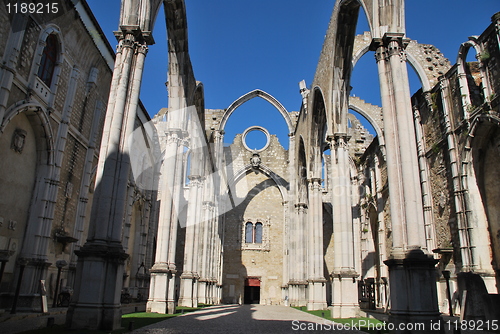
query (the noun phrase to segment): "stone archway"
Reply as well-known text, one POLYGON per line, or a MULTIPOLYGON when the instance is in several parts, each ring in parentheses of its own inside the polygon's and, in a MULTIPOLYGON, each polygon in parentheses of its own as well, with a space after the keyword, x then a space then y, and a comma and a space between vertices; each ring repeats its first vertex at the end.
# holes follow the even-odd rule
POLYGON ((259 89, 257 89, 247 93, 236 100, 228 107, 224 113, 220 122, 218 130, 223 131, 229 118, 236 109, 246 102, 256 97, 259 97, 265 100, 275 107, 280 113, 283 117, 287 125, 289 134, 293 132, 293 126, 289 114, 285 108, 278 100, 268 93, 259 89))

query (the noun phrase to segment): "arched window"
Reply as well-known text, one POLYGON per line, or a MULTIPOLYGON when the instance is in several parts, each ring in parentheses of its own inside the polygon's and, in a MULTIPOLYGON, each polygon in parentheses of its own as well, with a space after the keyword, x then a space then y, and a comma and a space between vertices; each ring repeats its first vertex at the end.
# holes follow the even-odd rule
POLYGON ((49 87, 51 86, 52 80, 53 75, 56 64, 58 51, 58 43, 56 35, 50 34, 46 40, 46 44, 43 50, 42 55, 40 66, 37 74, 40 79, 49 87))
POLYGON ((248 243, 252 243, 253 241, 253 225, 251 222, 247 222, 245 226, 245 242, 248 243))
POLYGON ((262 227, 263 227, 262 223, 258 222, 255 226, 255 243, 262 243, 262 227))

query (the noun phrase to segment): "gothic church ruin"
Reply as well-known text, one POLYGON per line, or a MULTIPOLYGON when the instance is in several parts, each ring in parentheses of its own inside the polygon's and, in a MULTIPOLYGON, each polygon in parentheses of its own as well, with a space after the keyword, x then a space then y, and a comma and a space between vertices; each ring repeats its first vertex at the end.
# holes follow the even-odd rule
POLYGON ((250 303, 306 307, 310 310, 329 310, 334 318, 357 317, 371 310, 388 313, 392 322, 435 321, 444 313, 463 311, 466 319, 496 319, 500 263, 500 168, 500 13, 494 14, 481 35, 465 39, 453 64, 434 46, 418 43, 405 34, 404 0, 338 0, 335 4, 314 79, 311 83, 300 82, 297 93, 303 98, 297 112, 288 110, 269 92, 256 88, 219 109, 205 109, 203 84, 196 79, 189 55, 186 8, 183 0, 122 0, 116 51, 110 46, 85 0, 61 0, 59 14, 10 14, 5 6, 0 7, 0 162, 0 309, 39 310, 40 282, 44 280, 50 304, 68 307, 67 324, 70 328, 118 329, 123 305, 131 301, 143 303, 148 312, 173 313, 176 306, 196 307, 201 304, 250 303), (165 11, 168 40, 168 105, 151 118, 138 97, 156 15, 161 8, 165 11), (288 130, 287 146, 263 126, 251 126, 224 145, 227 124, 234 111, 252 99, 263 99, 276 109, 288 130), (374 53, 379 76, 382 106, 375 106, 349 94, 351 73, 358 60, 369 51, 374 53), (410 97, 407 63, 416 71, 423 88, 410 97), (361 10, 366 14, 371 31, 355 37, 355 29, 361 10), (254 131, 262 133, 266 144, 258 148, 248 146, 247 136, 254 131), (364 116, 376 130, 372 137, 350 110, 364 116), (467 63, 467 53, 476 51, 477 61, 467 63))

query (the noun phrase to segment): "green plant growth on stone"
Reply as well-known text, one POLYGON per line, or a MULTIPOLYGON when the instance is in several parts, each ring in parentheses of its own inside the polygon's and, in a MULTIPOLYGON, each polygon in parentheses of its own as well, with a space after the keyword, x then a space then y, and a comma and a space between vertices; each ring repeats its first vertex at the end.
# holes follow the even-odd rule
POLYGON ((440 151, 440 149, 437 143, 434 143, 432 147, 432 151, 436 154, 438 154, 440 151))
POLYGON ((483 52, 479 54, 478 53, 478 57, 482 62, 487 61, 490 57, 490 55, 488 51, 485 51, 483 52))
POLYGON ((439 96, 438 92, 435 92, 431 93, 432 106, 431 107, 433 111, 437 111, 438 109, 437 101, 439 96))
POLYGON ((465 111, 468 113, 472 113, 475 109, 477 107, 471 104, 467 104, 465 107, 465 111))

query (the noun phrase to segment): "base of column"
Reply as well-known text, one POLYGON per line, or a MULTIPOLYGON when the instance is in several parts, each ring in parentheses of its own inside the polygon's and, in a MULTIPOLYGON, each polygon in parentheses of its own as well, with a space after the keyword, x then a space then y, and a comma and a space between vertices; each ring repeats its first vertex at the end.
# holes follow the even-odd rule
POLYGON ((360 317, 360 310, 358 298, 358 286, 356 278, 360 275, 353 271, 348 271, 344 272, 337 272, 332 275, 332 297, 331 318, 343 318, 360 317))
POLYGON ((75 306, 69 306, 67 313, 67 323, 70 329, 96 329, 115 330, 121 328, 121 322, 122 314, 121 305, 113 305, 108 307, 104 306, 90 305, 81 305, 75 306))
POLYGON ((195 281, 192 276, 182 276, 181 274, 180 290, 180 294, 179 298, 178 303, 179 306, 188 307, 196 307, 194 306, 193 305, 193 293, 195 281))
POLYGON ((402 324, 406 328, 405 332, 396 330, 395 333, 427 333, 438 327, 442 320, 438 306, 437 289, 436 278, 437 280, 436 265, 438 261, 431 256, 426 254, 422 250, 410 250, 403 258, 394 257, 383 262, 389 267, 389 284, 391 300, 391 307, 389 313, 389 321, 395 325, 395 328, 400 328, 398 324, 402 324), (409 330, 406 324, 420 324, 418 329, 409 330))
POLYGON ((123 277, 124 266, 124 262, 128 255, 124 252, 123 247, 119 244, 88 243, 79 250, 75 252, 78 256, 75 287, 73 298, 67 312, 66 323, 68 328, 73 329, 90 329, 95 330, 99 329, 110 330, 114 330, 121 327, 121 307, 120 300, 123 277))
POLYGON ((198 302, 201 304, 209 304, 207 296, 208 294, 208 282, 205 280, 201 280, 199 281, 198 282, 198 302))
POLYGON ((318 280, 309 280, 308 285, 308 294, 307 308, 309 311, 314 310, 323 310, 327 309, 326 296, 326 280, 322 279, 318 280))
POLYGON ((152 313, 169 314, 174 314, 176 309, 176 307, 175 303, 171 302, 163 301, 148 301, 146 307, 146 312, 152 313))
POLYGON ((295 307, 306 306, 308 302, 307 296, 307 292, 308 282, 306 281, 299 281, 295 280, 289 282, 288 287, 288 302, 289 306, 295 307))
POLYGON ((148 312, 164 314, 174 314, 176 308, 175 301, 171 297, 169 300, 169 291, 172 296, 176 295, 174 291, 169 290, 175 290, 175 270, 170 268, 166 263, 156 263, 150 271, 151 275, 150 294, 146 307, 146 311, 148 312))

